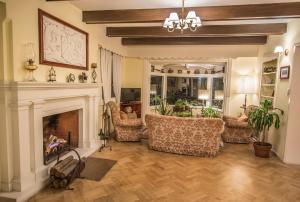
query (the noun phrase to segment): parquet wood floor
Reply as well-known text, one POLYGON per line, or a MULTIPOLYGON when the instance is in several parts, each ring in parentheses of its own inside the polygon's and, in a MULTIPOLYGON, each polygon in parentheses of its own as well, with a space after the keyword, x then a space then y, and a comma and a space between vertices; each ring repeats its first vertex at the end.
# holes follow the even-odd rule
POLYGON ((113 151, 107 150, 101 153, 96 153, 92 156, 117 160, 118 162, 100 182, 89 181, 82 179, 77 179, 72 185, 75 191, 57 191, 47 188, 29 200, 29 202, 116 202, 146 201, 173 202, 181 201, 186 202, 202 201, 207 202, 213 201, 256 202, 264 201, 277 202, 289 201, 288 202, 300 201, 300 166, 285 165, 275 157, 268 159, 255 158, 250 145, 234 145, 226 144, 222 152, 215 158, 204 158, 163 153, 148 150, 146 146, 139 143, 113 143, 113 151))

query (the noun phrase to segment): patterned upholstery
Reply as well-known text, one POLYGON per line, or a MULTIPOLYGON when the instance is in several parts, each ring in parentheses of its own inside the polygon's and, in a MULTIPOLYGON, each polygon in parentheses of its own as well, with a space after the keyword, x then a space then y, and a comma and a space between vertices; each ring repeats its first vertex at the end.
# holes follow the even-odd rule
POLYGON ((142 130, 143 124, 141 119, 126 119, 122 120, 120 117, 120 112, 118 107, 115 102, 109 102, 108 105, 110 107, 113 125, 114 125, 116 136, 117 141, 140 141, 140 137, 142 130))
MULTIPOLYGON (((238 121, 238 118, 226 116, 224 116, 223 119, 225 122, 225 129, 223 135, 222 133, 222 138, 224 142, 229 143, 242 143, 246 144, 250 143, 250 139, 252 134, 252 130, 249 126, 248 128, 248 122, 246 121, 244 122, 238 121)), ((253 105, 251 105, 247 107, 245 114, 248 116, 250 111, 251 111, 257 107, 253 105)))
POLYGON ((221 119, 201 118, 185 118, 170 116, 152 115, 152 114, 145 117, 148 130, 149 140, 149 147, 154 150, 173 153, 190 155, 201 156, 216 156, 220 148, 221 133, 224 131, 224 123, 221 119))

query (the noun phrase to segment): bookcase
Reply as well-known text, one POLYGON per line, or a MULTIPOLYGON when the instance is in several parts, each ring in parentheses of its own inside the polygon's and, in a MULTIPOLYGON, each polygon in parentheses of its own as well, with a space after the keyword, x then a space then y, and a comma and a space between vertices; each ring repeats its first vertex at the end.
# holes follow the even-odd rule
POLYGON ((274 107, 276 88, 277 77, 278 67, 278 59, 273 59, 271 60, 265 61, 262 65, 262 72, 260 84, 261 84, 260 91, 260 102, 262 102, 267 99, 272 101, 274 107))

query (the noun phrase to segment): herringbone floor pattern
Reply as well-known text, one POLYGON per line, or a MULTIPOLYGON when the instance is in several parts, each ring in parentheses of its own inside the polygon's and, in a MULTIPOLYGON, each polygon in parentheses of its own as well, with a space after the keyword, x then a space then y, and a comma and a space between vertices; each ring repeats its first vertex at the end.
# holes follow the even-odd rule
POLYGON ((82 179, 77 179, 72 185, 75 191, 57 191, 47 188, 28 201, 33 202, 107 202, 156 201, 163 202, 167 201, 174 202, 180 201, 187 202, 202 201, 206 202, 215 201, 232 201, 236 202, 261 201, 279 202, 287 201, 289 202, 300 201, 300 167, 282 164, 275 156, 270 159, 262 159, 254 157, 251 150, 251 146, 245 145, 233 145, 227 144, 217 158, 205 158, 177 155, 157 152, 148 150, 146 146, 139 143, 113 143, 113 151, 107 151, 100 153, 96 153, 92 156, 117 160, 118 162, 106 176, 99 182, 90 181, 82 179))

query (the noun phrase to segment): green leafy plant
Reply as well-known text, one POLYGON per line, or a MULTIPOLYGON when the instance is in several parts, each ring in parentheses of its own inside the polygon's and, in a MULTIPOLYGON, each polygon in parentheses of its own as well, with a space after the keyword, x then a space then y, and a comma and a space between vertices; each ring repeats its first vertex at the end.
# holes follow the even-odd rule
POLYGON ((262 139, 262 143, 266 143, 268 140, 268 132, 270 128, 273 124, 275 128, 278 129, 280 128, 280 119, 279 114, 283 115, 284 111, 278 108, 272 108, 272 101, 268 100, 265 100, 265 101, 261 103, 259 107, 258 107, 252 111, 249 112, 248 123, 248 125, 254 129, 257 133, 257 134, 262 136, 261 141, 262 139))
POLYGON ((192 117, 192 112, 190 111, 184 111, 182 112, 174 112, 173 115, 180 117, 192 117))
POLYGON ((187 100, 183 99, 178 99, 175 103, 174 109, 173 110, 177 112, 181 112, 188 111, 189 109, 189 104, 187 100))
POLYGON ((221 117, 219 112, 217 110, 210 106, 211 107, 205 108, 203 106, 202 111, 202 116, 208 118, 219 118, 221 117))
POLYGON ((164 115, 172 115, 173 111, 171 106, 168 103, 166 99, 160 99, 158 107, 157 105, 155 109, 159 114, 164 115))

